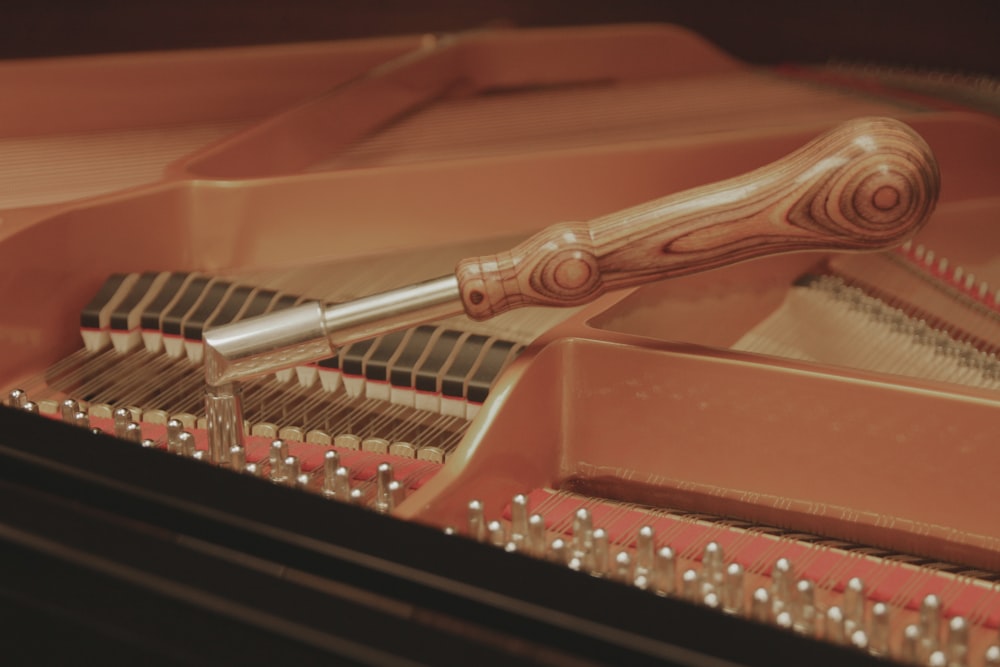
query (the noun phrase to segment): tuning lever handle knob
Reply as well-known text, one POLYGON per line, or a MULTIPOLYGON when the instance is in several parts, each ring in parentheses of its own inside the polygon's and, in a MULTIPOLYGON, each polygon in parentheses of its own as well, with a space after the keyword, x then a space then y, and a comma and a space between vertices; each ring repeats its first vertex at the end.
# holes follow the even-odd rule
POLYGON ((903 242, 925 223, 936 204, 940 183, 936 161, 924 140, 906 124, 890 118, 864 118, 845 123, 774 163, 735 178, 677 193, 587 222, 560 223, 547 228, 507 252, 463 260, 455 271, 466 314, 481 320, 520 306, 569 306, 587 303, 604 292, 710 269, 766 255, 806 250, 869 251, 884 249, 903 242))

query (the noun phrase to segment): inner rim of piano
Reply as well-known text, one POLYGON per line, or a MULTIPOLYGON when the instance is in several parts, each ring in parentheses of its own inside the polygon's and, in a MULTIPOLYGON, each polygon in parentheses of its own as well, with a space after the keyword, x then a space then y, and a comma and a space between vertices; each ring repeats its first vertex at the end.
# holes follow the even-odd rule
MULTIPOLYGON (((552 31, 542 47, 537 33, 495 33, 415 55, 242 130, 171 165, 159 184, 79 202, 44 204, 7 211, 0 255, 11 272, 6 298, 14 317, 3 333, 21 337, 21 353, 2 363, 10 388, 73 348, 71 321, 109 273, 197 271, 264 286, 298 264, 332 263, 354 277, 416 254, 430 277, 477 246, 501 248, 547 222, 586 218, 688 186, 734 174, 776 158, 837 118, 878 111, 906 118, 935 147, 947 181, 933 224, 898 260, 937 271, 944 286, 975 302, 981 282, 964 287, 969 270, 997 285, 988 258, 969 250, 968 237, 990 248, 997 205, 991 180, 1000 133, 994 120, 806 83, 749 69, 678 30, 635 27, 616 31, 552 31), (316 131, 315 118, 341 109, 357 109, 365 127, 316 131), (731 100, 736 89, 747 105, 743 124, 731 131, 732 116, 705 117, 731 100), (379 98, 422 71, 428 77, 400 104, 379 98), (521 59, 534 48, 563 57, 528 60, 551 68, 527 74, 521 59), (966 267, 964 276, 926 257, 931 246, 966 267), (641 121, 651 108, 671 121, 641 121), (598 63, 587 54, 611 54, 598 63)), ((256 450, 246 455, 266 469, 294 454, 303 470, 352 467, 368 501, 384 510, 518 548, 530 530, 521 528, 518 494, 527 494, 528 512, 550 507, 544 547, 529 547, 571 563, 576 550, 598 557, 585 519, 557 517, 551 498, 582 490, 617 501, 750 520, 999 571, 991 476, 997 401, 991 385, 974 387, 839 368, 840 360, 779 360, 737 343, 785 304, 792 284, 806 274, 857 276, 841 259, 778 257, 612 296, 552 321, 489 340, 510 343, 505 368, 480 412, 463 406, 441 430, 448 446, 390 450, 404 440, 342 439, 336 467, 323 458, 339 432, 314 435, 313 449, 271 447, 275 432, 260 428, 256 450), (398 497, 377 467, 390 459, 408 487, 398 497), (563 557, 551 545, 565 533, 563 557), (377 457, 350 462, 354 450, 377 457)), ((704 569, 706 545, 721 544, 738 563, 746 533, 710 528, 689 540, 642 508, 631 530, 604 533, 635 560, 627 566, 578 562, 577 566, 633 580, 638 563, 653 573, 636 527, 647 521, 656 525, 658 546, 674 530, 677 564, 672 589, 684 594, 686 568, 704 569)), ((920 570, 921 582, 905 600, 895 589, 862 603, 869 634, 877 631, 872 615, 879 602, 904 611, 892 623, 906 625, 928 591, 944 597, 949 618, 962 611, 978 629, 997 626, 999 605, 988 595, 967 605, 953 574, 920 570)), ((814 581, 822 592, 812 610, 849 604, 852 576, 814 581)), ((774 580, 769 563, 745 561, 747 614, 752 609, 751 581, 774 580)), ((893 564, 868 576, 868 593, 901 574, 893 564)), ((723 576, 705 569, 720 607, 731 590, 723 576)), ((809 622, 790 607, 768 606, 769 621, 788 610, 793 626, 809 622)), ((142 435, 168 441, 165 418, 142 435)), ((988 329, 990 304, 981 300, 971 308, 988 329)), ((328 298, 308 277, 298 295, 328 298)), ((310 478, 315 490, 336 492, 325 480, 310 478)), ((347 298, 374 287, 363 277, 347 298)), ((966 307, 935 314, 947 321, 966 307)))

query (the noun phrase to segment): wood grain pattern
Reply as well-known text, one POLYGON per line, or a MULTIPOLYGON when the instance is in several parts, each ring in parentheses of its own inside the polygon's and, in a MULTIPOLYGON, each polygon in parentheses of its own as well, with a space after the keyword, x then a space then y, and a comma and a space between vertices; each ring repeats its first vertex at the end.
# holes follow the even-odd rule
POLYGON ((889 118, 864 118, 841 125, 779 161, 736 178, 678 193, 584 223, 574 222, 553 225, 507 252, 461 261, 456 271, 465 310, 473 319, 485 319, 521 305, 569 306, 583 304, 610 290, 705 270, 771 254, 807 250, 874 251, 900 244, 926 222, 936 203, 940 182, 937 164, 927 144, 907 125, 889 118))

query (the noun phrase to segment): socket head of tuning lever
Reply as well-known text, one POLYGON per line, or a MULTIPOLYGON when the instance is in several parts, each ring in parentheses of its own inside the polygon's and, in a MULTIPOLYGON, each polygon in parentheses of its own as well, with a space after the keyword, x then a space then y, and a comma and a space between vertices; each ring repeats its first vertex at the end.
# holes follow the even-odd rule
POLYGON ((208 329, 204 336, 206 390, 205 399, 209 460, 216 464, 228 464, 232 447, 243 445, 243 419, 239 380, 331 356, 333 348, 327 337, 321 304, 312 302, 266 315, 208 329))
POLYGON ((210 329, 204 333, 206 384, 216 387, 227 385, 245 378, 302 364, 333 355, 335 351, 327 335, 322 306, 317 302, 311 302, 288 309, 210 329))

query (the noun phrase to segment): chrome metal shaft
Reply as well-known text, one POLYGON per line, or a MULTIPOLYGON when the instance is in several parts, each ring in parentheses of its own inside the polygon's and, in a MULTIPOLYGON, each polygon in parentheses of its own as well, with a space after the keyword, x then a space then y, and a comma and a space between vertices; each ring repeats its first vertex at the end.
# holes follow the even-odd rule
POLYGON ((205 333, 206 382, 211 386, 218 386, 330 357, 338 347, 383 334, 463 313, 457 280, 452 274, 433 280, 330 306, 314 302, 211 329, 205 333))

